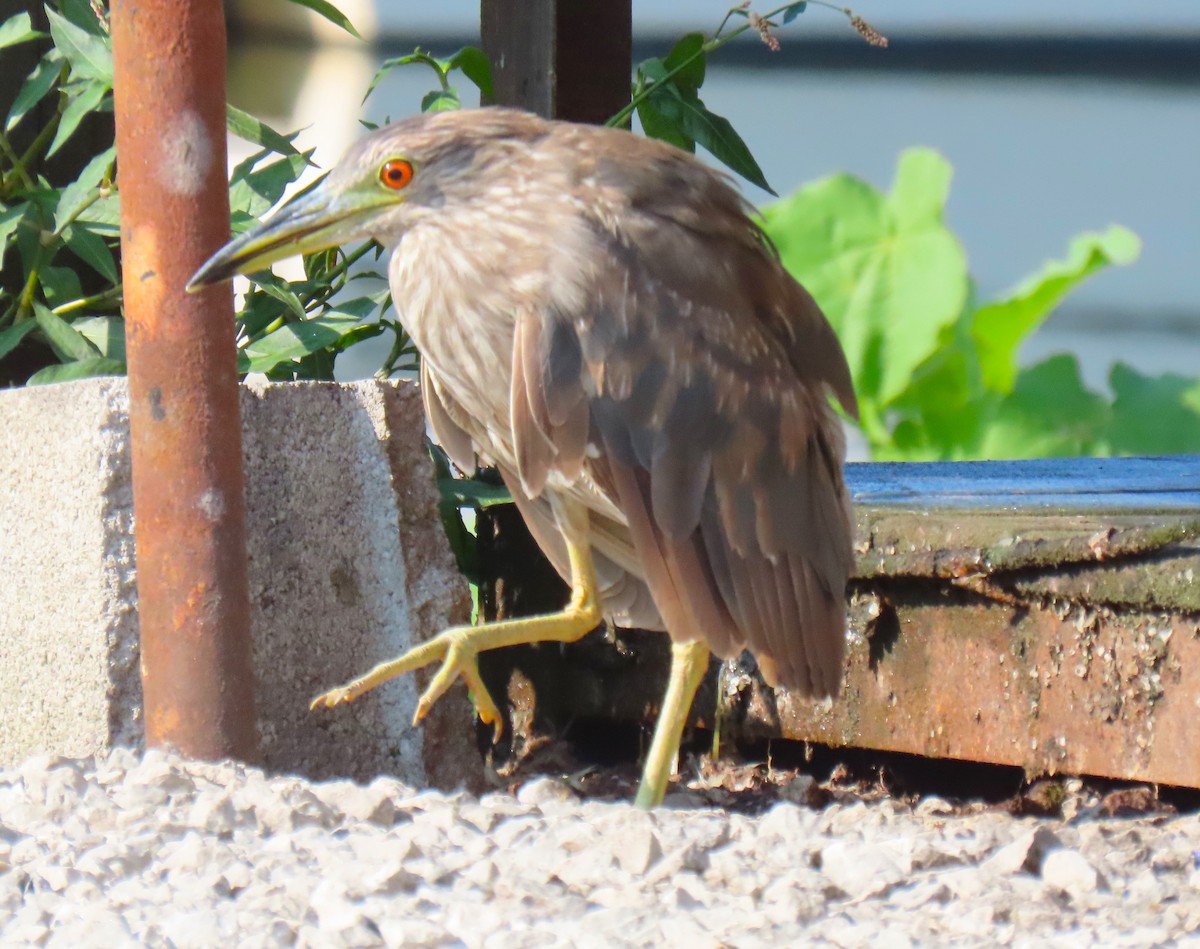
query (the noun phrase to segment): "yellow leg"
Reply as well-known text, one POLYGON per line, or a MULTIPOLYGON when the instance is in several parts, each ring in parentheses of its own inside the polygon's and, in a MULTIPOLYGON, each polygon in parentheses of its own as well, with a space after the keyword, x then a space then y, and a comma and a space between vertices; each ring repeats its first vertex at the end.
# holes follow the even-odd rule
POLYGON ((647 809, 661 804, 671 775, 674 770, 683 728, 697 689, 708 667, 709 650, 703 642, 673 643, 670 679, 644 768, 635 803, 638 807, 647 809))
POLYGON ((572 596, 562 612, 536 617, 501 621, 473 627, 453 627, 396 659, 379 664, 361 677, 314 698, 310 708, 331 707, 351 701, 386 681, 441 659, 442 666, 418 701, 413 723, 418 723, 461 674, 474 697, 477 712, 482 722, 494 725, 498 740, 502 729, 502 720, 498 709, 480 677, 476 657, 479 652, 507 646, 544 641, 571 642, 580 639, 596 627, 602 619, 587 534, 587 511, 572 505, 555 505, 557 516, 567 542, 572 578, 572 596))

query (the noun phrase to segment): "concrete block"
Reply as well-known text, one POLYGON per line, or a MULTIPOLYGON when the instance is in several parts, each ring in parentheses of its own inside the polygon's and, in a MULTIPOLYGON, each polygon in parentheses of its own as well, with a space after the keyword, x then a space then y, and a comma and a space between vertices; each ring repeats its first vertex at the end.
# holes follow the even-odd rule
MULTIPOLYGON (((420 680, 408 677, 396 680, 347 708, 309 713, 310 698, 468 617, 468 595, 441 530, 419 396, 413 386, 373 382, 245 387, 242 394, 253 649, 264 765, 313 777, 395 775, 418 784, 477 784, 480 767, 466 694, 457 689, 439 704, 423 729, 409 726, 420 680)), ((141 741, 135 566, 126 389, 122 379, 104 379, 0 392, 0 422, 7 444, 0 456, 0 548, 4 563, 0 602, 0 767, 43 752, 79 755, 141 741)))
POLYGON ((138 679, 136 599, 126 392, 123 381, 91 381, 0 392, 0 425, 4 446, 0 454, 0 676, 0 765, 7 766, 38 750, 80 755, 113 744, 134 744, 140 740, 140 683, 138 679))

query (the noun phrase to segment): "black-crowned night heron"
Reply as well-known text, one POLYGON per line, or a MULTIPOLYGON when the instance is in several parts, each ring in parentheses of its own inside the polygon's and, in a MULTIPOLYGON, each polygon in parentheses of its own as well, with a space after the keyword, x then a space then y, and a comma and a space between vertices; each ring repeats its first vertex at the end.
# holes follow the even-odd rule
POLYGON ((658 804, 666 789, 688 710, 712 653, 727 658, 748 647, 768 681, 817 697, 839 691, 844 657, 844 590, 851 566, 850 507, 842 476, 843 437, 827 389, 850 415, 858 411, 847 364, 834 333, 811 296, 784 270, 745 202, 723 176, 681 150, 619 130, 549 121, 513 110, 485 109, 424 115, 382 128, 358 142, 316 189, 285 204, 270 219, 227 245, 197 273, 192 286, 209 284, 299 253, 374 237, 390 251, 389 279, 398 316, 421 352, 421 385, 430 428, 455 464, 470 472, 479 458, 498 467, 537 543, 572 587, 569 603, 560 613, 449 630, 312 703, 330 706, 349 701, 393 676, 442 661, 415 712, 418 721, 460 674, 472 690, 479 717, 500 727, 501 715, 478 674, 477 652, 521 643, 578 640, 606 618, 619 625, 667 631, 673 640, 671 676, 639 790, 638 804, 658 804))

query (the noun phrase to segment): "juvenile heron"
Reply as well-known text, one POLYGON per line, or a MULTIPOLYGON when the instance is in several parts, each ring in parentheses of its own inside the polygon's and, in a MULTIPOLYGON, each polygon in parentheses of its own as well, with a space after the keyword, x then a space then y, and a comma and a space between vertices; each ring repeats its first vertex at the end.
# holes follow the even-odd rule
POLYGON ((748 647, 768 681, 817 697, 839 692, 844 654, 844 590, 851 566, 850 507, 842 476, 843 438, 827 390, 851 416, 858 412, 849 372, 838 341, 813 298, 784 270, 745 202, 724 177, 681 150, 619 130, 549 121, 513 110, 485 109, 431 114, 393 124, 361 139, 316 189, 283 205, 272 218, 228 244, 198 271, 191 286, 213 283, 291 255, 373 237, 389 249, 389 281, 399 318, 421 352, 421 388, 431 431, 453 461, 469 472, 478 458, 498 467, 535 539, 572 589, 567 607, 554 614, 452 629, 314 701, 314 707, 348 702, 393 676, 442 661, 415 712, 419 721, 460 674, 473 693, 479 718, 500 728, 501 716, 478 673, 477 652, 521 643, 578 640, 607 618, 618 625, 666 631, 674 641, 669 683, 636 800, 645 807, 662 801, 687 713, 712 653, 727 658, 748 647))

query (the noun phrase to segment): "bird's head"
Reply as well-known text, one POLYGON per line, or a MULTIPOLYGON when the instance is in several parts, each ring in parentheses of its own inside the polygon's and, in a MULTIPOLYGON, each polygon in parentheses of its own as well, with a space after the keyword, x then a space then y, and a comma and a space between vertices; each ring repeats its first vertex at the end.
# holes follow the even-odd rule
POLYGON ((450 204, 481 197, 493 167, 519 162, 528 145, 543 135, 546 123, 532 115, 504 108, 442 112, 401 121, 378 130, 358 141, 318 185, 283 204, 274 214, 228 243, 201 267, 188 284, 189 291, 214 284, 238 274, 260 270, 281 259, 369 238, 394 245, 417 220, 450 204))

